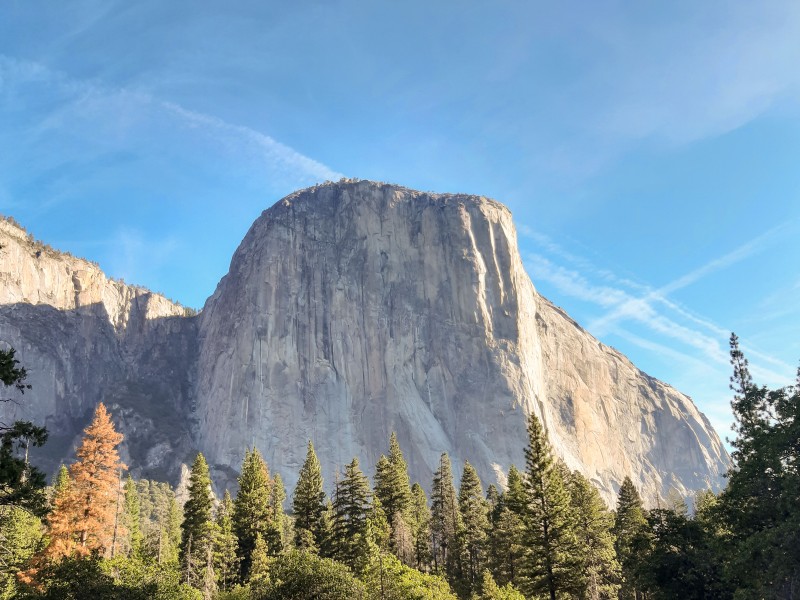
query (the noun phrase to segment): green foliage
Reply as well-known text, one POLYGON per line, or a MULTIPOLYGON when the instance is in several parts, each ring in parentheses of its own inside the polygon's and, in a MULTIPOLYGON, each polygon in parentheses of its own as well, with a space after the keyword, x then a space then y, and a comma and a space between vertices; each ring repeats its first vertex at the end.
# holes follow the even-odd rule
POLYGON ((471 595, 480 585, 481 578, 486 562, 486 551, 487 532, 489 525, 487 513, 488 509, 487 504, 483 497, 483 492, 480 480, 476 471, 467 461, 463 470, 459 492, 458 501, 462 524, 460 532, 459 547, 463 555, 461 559, 462 570, 458 588, 463 591, 463 595, 471 595))
POLYGON ((737 588, 737 597, 746 598, 773 597, 789 597, 800 589, 800 503, 800 381, 800 370, 796 385, 773 390, 755 385, 750 374, 748 363, 739 347, 737 336, 731 335, 731 360, 734 370, 731 386, 735 393, 732 404, 735 420, 736 439, 732 442, 735 467, 728 475, 728 485, 719 498, 719 513, 728 536, 726 545, 729 576, 737 588))
POLYGON ((622 580, 619 595, 622 600, 632 600, 638 598, 639 585, 636 580, 638 555, 637 548, 648 527, 646 517, 641 498, 630 478, 626 476, 619 491, 614 524, 612 529, 616 554, 621 567, 622 580))
POLYGON ((527 499, 524 518, 525 530, 524 540, 531 551, 526 554, 525 575, 522 585, 524 593, 531 596, 546 595, 552 600, 567 593, 575 592, 581 588, 582 573, 576 536, 576 520, 565 485, 561 469, 555 464, 545 433, 537 417, 531 413, 528 426, 529 444, 525 451, 526 461, 526 476, 524 480, 527 499))
POLYGON ((7 350, 0 350, 0 382, 6 387, 13 387, 22 393, 26 389, 30 389, 30 385, 25 383, 27 376, 26 368, 19 366, 19 361, 15 358, 16 352, 14 348, 10 348, 7 350))
POLYGON ((253 594, 253 600, 354 600, 365 598, 365 589, 363 584, 358 581, 347 566, 329 559, 319 557, 309 552, 293 550, 274 559, 270 568, 270 580, 267 590, 262 594, 253 594))
POLYGON ((577 519, 576 534, 581 565, 582 579, 579 591, 580 597, 598 599, 616 599, 618 595, 620 576, 620 569, 614 546, 614 539, 611 529, 615 520, 600 497, 598 490, 581 474, 575 470, 570 476, 568 485, 572 507, 577 519))
MULTIPOLYGON (((41 447, 48 439, 47 429, 26 421, 17 421, 9 425, 0 422, 0 506, 18 506, 41 516, 47 511, 47 498, 44 490, 46 483, 44 474, 28 463, 28 451, 30 447, 41 447)), ((15 350, 11 348, 7 350, 0 350, 0 382, 4 387, 11 387, 22 393, 31 387, 25 383, 28 374, 15 357, 15 350)), ((10 398, 0 398, 0 402, 10 401, 10 398)))
POLYGON ((482 577, 480 594, 473 597, 477 600, 525 600, 524 596, 510 584, 500 587, 495 581, 491 574, 488 570, 484 570, 482 577))
POLYGON ((360 469, 358 459, 354 458, 346 467, 343 478, 337 482, 333 502, 332 547, 334 557, 352 568, 355 567, 363 552, 363 539, 366 529, 367 519, 372 508, 371 503, 371 490, 367 479, 360 469))
POLYGON ((253 551, 251 555, 251 563, 249 575, 249 584, 252 591, 256 593, 260 593, 266 591, 268 587, 270 579, 270 559, 268 553, 268 547, 266 541, 257 532, 253 551))
POLYGON ((188 492, 189 497, 184 507, 184 519, 181 526, 182 530, 180 552, 181 569, 186 582, 198 589, 206 585, 208 562, 208 556, 211 551, 215 534, 212 516, 212 507, 213 501, 210 476, 208 466, 203 455, 198 453, 191 470, 188 492))
POLYGON ((236 553, 237 547, 237 539, 233 530, 232 518, 233 510, 233 504, 230 494, 227 489, 218 508, 215 521, 217 534, 214 543, 214 568, 220 589, 227 590, 231 588, 237 580, 239 573, 239 560, 236 553))
POLYGON ((446 581, 439 576, 423 573, 402 563, 397 557, 390 553, 382 551, 373 543, 369 550, 366 564, 362 571, 362 580, 366 586, 367 592, 365 598, 377 600, 456 600, 456 596, 452 592, 446 581))
POLYGON ((196 591, 180 583, 177 570, 149 566, 135 559, 120 558, 108 561, 95 557, 81 558, 65 558, 56 563, 47 565, 39 571, 37 578, 38 586, 23 588, 17 597, 21 600, 29 599, 68 600, 101 599, 106 600, 197 600, 201 597, 196 591))
POLYGON ((412 566, 422 571, 427 571, 432 559, 431 546, 431 512, 428 504, 428 500, 423 489, 419 483, 415 483, 411 488, 412 499, 409 511, 409 524, 412 533, 414 546, 414 561, 412 566))
POLYGON ((455 488, 453 482, 451 463, 448 455, 444 452, 440 458, 440 465, 434 475, 432 489, 431 526, 434 569, 437 573, 446 573, 448 581, 455 581, 460 571, 460 559, 457 538, 462 526, 455 488))
POLYGON ((292 507, 294 518, 295 546, 302 550, 316 550, 323 544, 324 534, 322 526, 323 514, 325 510, 325 497, 321 467, 312 443, 308 441, 307 456, 301 469, 293 497, 292 507))
POLYGON ((491 527, 488 543, 488 560, 491 571, 496 581, 501 585, 511 584, 518 586, 521 578, 527 549, 524 543, 524 524, 523 520, 526 503, 525 490, 520 472, 512 465, 509 470, 506 491, 499 497, 491 516, 491 527))
POLYGON ((141 509, 139 496, 136 484, 129 475, 126 480, 124 487, 123 524, 128 533, 128 543, 127 554, 130 556, 138 556, 141 551, 142 542, 141 521, 141 509))
POLYGON ((248 582, 252 558, 256 540, 259 535, 267 542, 270 555, 278 554, 281 543, 280 529, 276 527, 273 508, 271 504, 273 483, 270 477, 266 463, 256 448, 246 451, 239 480, 239 490, 233 504, 233 529, 238 541, 237 552, 240 562, 240 582, 248 582))
POLYGON ((654 509, 648 513, 648 531, 646 536, 640 538, 636 544, 636 580, 647 595, 655 600, 679 599, 694 600, 713 598, 722 600, 732 597, 732 591, 722 578, 722 573, 713 550, 712 541, 704 530, 701 522, 673 509, 654 509))
MULTIPOLYGON (((390 438, 389 457, 381 456, 376 466, 375 485, 375 494, 379 499, 386 513, 393 534, 392 539, 396 537, 396 521, 407 516, 407 512, 411 503, 411 489, 407 465, 394 432, 392 432, 390 438)), ((392 549, 397 555, 399 549, 395 547, 393 542, 392 549)))
POLYGON ((39 518, 20 508, 6 506, 0 508, 0 600, 12 597, 16 589, 16 573, 23 570, 28 560, 43 547, 43 527, 39 518))

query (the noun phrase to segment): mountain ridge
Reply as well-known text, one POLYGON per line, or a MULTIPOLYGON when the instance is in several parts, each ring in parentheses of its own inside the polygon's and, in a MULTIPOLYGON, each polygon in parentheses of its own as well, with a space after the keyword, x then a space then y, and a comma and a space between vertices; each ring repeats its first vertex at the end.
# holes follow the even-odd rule
POLYGON ((0 249, 0 340, 17 347, 32 376, 31 409, 25 416, 78 434, 92 398, 109 397, 119 405, 123 430, 145 441, 127 449, 129 464, 146 464, 141 473, 174 477, 198 447, 228 483, 233 480, 245 446, 255 443, 291 486, 309 436, 328 458, 326 480, 355 453, 370 467, 385 448, 389 428, 397 428, 414 476, 427 486, 433 459, 446 449, 454 459, 477 463, 485 485, 502 476, 512 461, 521 466, 525 414, 534 409, 548 427, 554 447, 571 468, 581 468, 611 501, 624 474, 632 474, 651 503, 674 487, 683 494, 706 485, 718 487, 730 460, 708 421, 685 395, 639 370, 623 354, 595 339, 562 310, 537 293, 521 263, 510 211, 496 200, 462 194, 433 194, 387 184, 351 180, 299 190, 263 211, 233 255, 230 269, 196 317, 160 295, 108 279, 95 264, 72 257, 39 256, 3 226, 11 255, 0 249), (85 362, 71 358, 63 339, 44 330, 25 336, 25 326, 37 321, 26 306, 53 306, 82 338, 72 351, 118 347, 98 364, 116 377, 68 376, 85 362), (608 424, 625 422, 625 432, 638 423, 639 438, 612 439, 608 424), (687 460, 673 454, 661 437, 684 442, 687 460), (88 323, 112 323, 114 336, 88 323), (160 417, 178 429, 174 436, 163 430, 160 417), (14 258, 22 266, 14 283, 14 258), (283 435, 266 432, 277 423, 283 435), (602 401, 592 402, 593 387, 602 401), (131 369, 141 361, 142 375, 131 369), (477 397, 478 385, 489 400, 477 397), (60 402, 47 402, 47 392, 60 402), (599 435, 609 443, 591 441, 599 435))

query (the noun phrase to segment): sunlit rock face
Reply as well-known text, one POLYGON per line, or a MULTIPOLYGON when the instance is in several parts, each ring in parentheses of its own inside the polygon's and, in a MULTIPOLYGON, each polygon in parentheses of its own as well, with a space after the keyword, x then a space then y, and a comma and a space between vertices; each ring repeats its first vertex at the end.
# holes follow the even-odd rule
POLYGON ((198 443, 213 464, 237 466, 245 446, 256 445, 292 482, 305 454, 305 441, 314 440, 329 479, 355 455, 370 468, 385 449, 390 431, 396 431, 414 477, 427 486, 444 450, 458 465, 469 459, 486 483, 501 481, 510 464, 524 465, 526 415, 533 411, 543 419, 555 450, 571 468, 581 469, 612 500, 625 475, 630 475, 650 500, 674 487, 681 492, 718 485, 729 460, 716 434, 688 397, 639 371, 624 356, 592 338, 559 309, 537 294, 520 260, 511 213, 498 202, 476 196, 427 194, 389 185, 360 181, 319 186, 293 194, 261 214, 234 255, 230 271, 207 303, 200 320, 197 401, 198 443))
POLYGON ((261 214, 233 256, 230 271, 198 316, 186 316, 186 310, 159 295, 106 278, 96 265, 40 247, 9 223, 0 223, 0 342, 16 347, 34 385, 20 405, 0 405, 0 419, 23 418, 46 423, 56 437, 45 449, 49 467, 66 457, 98 400, 106 401, 127 438, 124 454, 139 475, 178 478, 181 467, 198 448, 206 454, 219 487, 232 485, 246 447, 256 445, 292 490, 309 438, 314 441, 330 486, 337 471, 357 455, 368 474, 396 430, 414 478, 428 488, 441 453, 447 451, 457 466, 469 459, 486 484, 501 482, 511 463, 523 467, 527 415, 534 411, 543 420, 557 454, 591 478, 610 502, 624 477, 629 474, 652 503, 673 488, 682 493, 719 484, 730 462, 716 434, 688 397, 639 371, 623 355, 593 339, 562 311, 537 294, 521 262, 510 212, 501 204, 483 197, 424 193, 368 181, 345 181, 296 192, 261 214))

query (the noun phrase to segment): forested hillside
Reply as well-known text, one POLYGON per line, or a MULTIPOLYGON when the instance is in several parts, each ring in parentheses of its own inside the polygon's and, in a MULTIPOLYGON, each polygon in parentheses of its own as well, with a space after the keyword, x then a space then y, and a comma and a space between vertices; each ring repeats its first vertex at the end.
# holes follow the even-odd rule
MULTIPOLYGON (((129 478, 116 449, 122 440, 105 405, 99 404, 71 465, 61 467, 50 486, 28 460, 46 440, 46 430, 26 422, 0 425, 0 598, 321 599, 529 599, 796 598, 800 592, 800 419, 800 385, 773 390, 754 384, 735 336, 731 338, 735 465, 721 494, 705 491, 688 500, 677 495, 648 511, 629 478, 622 485, 615 508, 606 506, 594 484, 556 459, 539 419, 530 415, 524 465, 510 468, 505 489, 484 486, 471 464, 453 465, 445 452, 431 482, 411 482, 403 452, 393 433, 370 481, 355 457, 332 482, 325 482, 312 440, 291 495, 255 448, 245 449, 236 493, 216 497, 205 456, 198 454, 192 464, 187 501, 181 508, 169 484, 129 478), (456 488, 454 469, 461 471, 456 488)), ((26 373, 10 350, 0 353, 2 384, 25 390, 26 373)))

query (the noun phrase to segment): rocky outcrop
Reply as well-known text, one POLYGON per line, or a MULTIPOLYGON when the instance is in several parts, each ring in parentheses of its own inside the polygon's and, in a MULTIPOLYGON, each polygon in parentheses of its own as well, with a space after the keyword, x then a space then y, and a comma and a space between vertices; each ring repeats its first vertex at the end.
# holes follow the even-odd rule
POLYGON ((186 317, 182 308, 157 295, 109 280, 92 264, 58 254, 35 255, 34 245, 3 226, 0 281, 12 283, 0 296, 0 339, 18 347, 32 375, 35 420, 62 421, 72 437, 98 398, 113 398, 124 424, 147 439, 146 448, 130 450, 132 464, 154 465, 176 477, 178 463, 196 447, 205 453, 220 483, 231 483, 247 446, 256 444, 291 487, 304 457, 306 440, 314 439, 329 482, 335 471, 357 454, 369 471, 386 447, 390 431, 396 431, 414 477, 427 486, 444 450, 458 463, 469 459, 487 483, 502 479, 510 464, 523 465, 526 417, 532 410, 543 419, 555 449, 571 467, 581 469, 612 500, 624 476, 632 476, 647 498, 718 485, 730 462, 716 434, 688 397, 639 371, 622 354, 601 344, 535 291, 519 257, 511 213, 499 203, 477 196, 429 194, 367 181, 350 181, 314 187, 291 195, 260 215, 236 251, 229 271, 198 317, 186 317))
POLYGON ((194 449, 187 417, 191 411, 191 394, 196 352, 196 318, 187 317, 185 308, 147 290, 107 278, 96 264, 54 250, 34 240, 20 228, 5 220, 0 223, 0 344, 13 347, 29 374, 28 381, 32 387, 19 402, 0 404, 0 421, 27 420, 46 425, 50 434, 48 444, 35 455, 49 471, 67 458, 99 401, 105 401, 126 438, 121 449, 123 460, 132 466, 133 473, 163 478, 173 477, 194 449))

